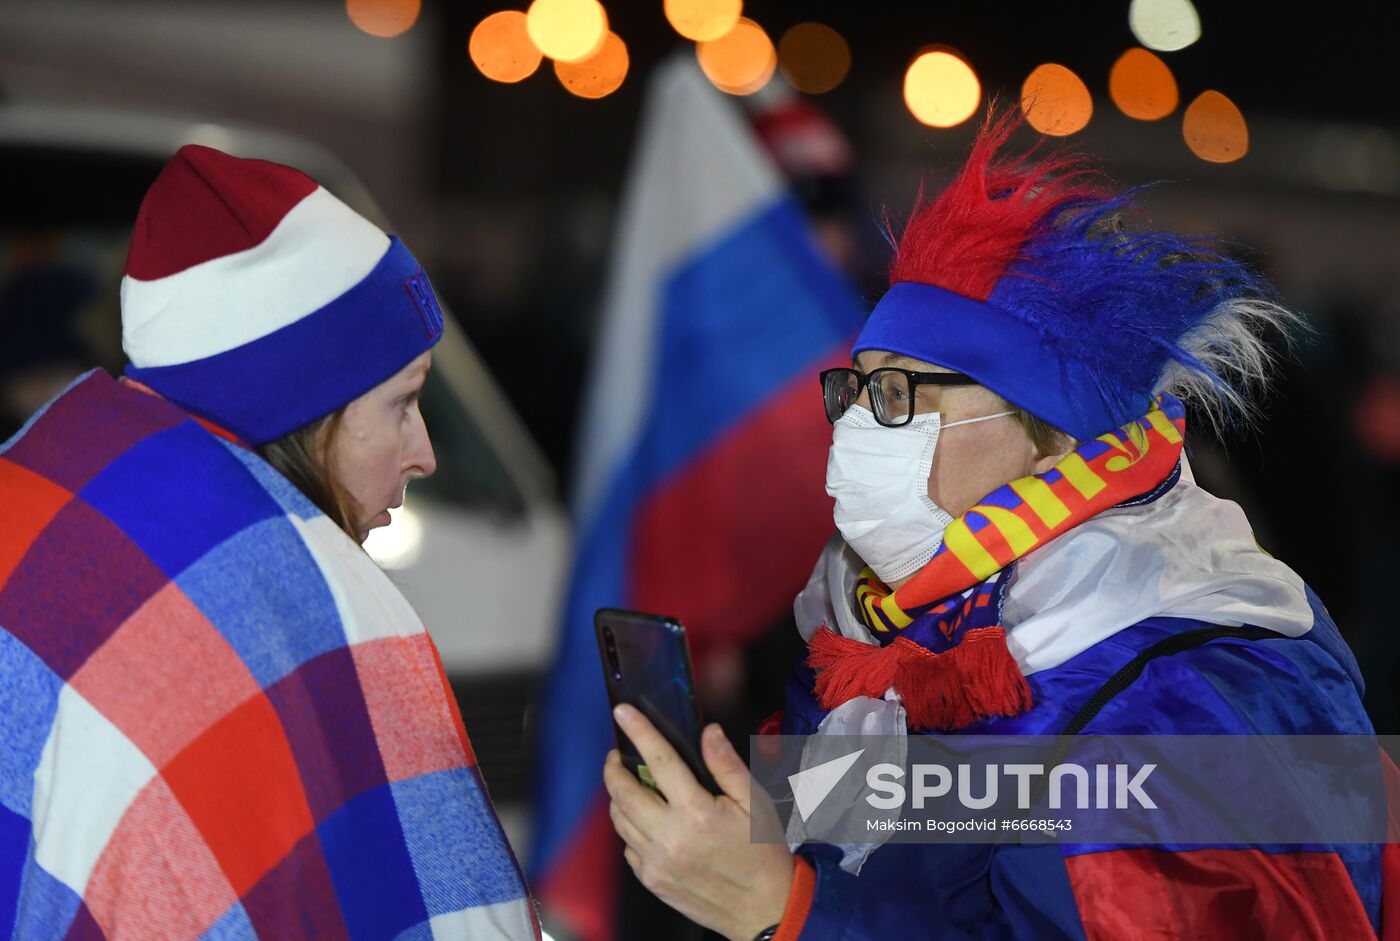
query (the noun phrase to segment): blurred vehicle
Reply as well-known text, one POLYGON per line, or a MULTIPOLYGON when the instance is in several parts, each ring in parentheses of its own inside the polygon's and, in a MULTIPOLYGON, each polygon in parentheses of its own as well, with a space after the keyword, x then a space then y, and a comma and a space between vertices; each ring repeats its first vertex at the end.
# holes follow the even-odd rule
MULTIPOLYGON (((498 803, 524 798, 528 753, 521 726, 553 639, 557 602, 569 547, 568 524, 547 463, 450 315, 421 404, 438 456, 436 475, 414 484, 391 526, 374 532, 365 548, 400 586, 435 639, 464 712, 481 765, 498 803)), ((27 417, 81 372, 99 366, 119 376, 125 361, 121 348, 119 293, 129 236, 141 199, 168 157, 184 143, 202 143, 241 155, 295 165, 386 231, 393 231, 365 189, 345 166, 321 148, 286 135, 136 112, 0 103, 0 347, 0 441, 9 438, 27 417)))

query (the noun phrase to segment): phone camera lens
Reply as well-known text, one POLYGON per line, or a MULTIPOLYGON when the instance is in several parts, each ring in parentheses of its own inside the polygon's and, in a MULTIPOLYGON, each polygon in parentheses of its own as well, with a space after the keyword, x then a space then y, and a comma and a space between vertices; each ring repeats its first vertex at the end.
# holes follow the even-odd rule
POLYGON ((607 654, 609 665, 613 678, 620 681, 622 677, 615 638, 611 628, 604 628, 604 633, 605 649, 607 654))

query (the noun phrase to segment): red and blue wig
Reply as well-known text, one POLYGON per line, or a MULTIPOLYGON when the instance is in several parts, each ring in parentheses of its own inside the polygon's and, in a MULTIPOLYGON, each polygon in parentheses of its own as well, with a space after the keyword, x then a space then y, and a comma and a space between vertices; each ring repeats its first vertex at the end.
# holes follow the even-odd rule
POLYGON ((897 242, 889 273, 890 288, 875 307, 852 352, 890 351, 968 374, 1012 403, 1082 441, 1120 426, 1145 412, 1167 369, 1174 363, 1225 392, 1227 379, 1193 350, 1212 342, 1192 344, 1187 338, 1219 329, 1214 322, 1239 299, 1267 299, 1268 287, 1248 267, 1199 240, 1156 231, 1130 231, 1128 224, 1142 215, 1135 201, 1138 189, 1115 195, 1100 172, 1087 160, 1068 153, 1009 155, 1007 145, 1018 124, 1012 117, 990 118, 964 167, 934 200, 920 200, 897 242))

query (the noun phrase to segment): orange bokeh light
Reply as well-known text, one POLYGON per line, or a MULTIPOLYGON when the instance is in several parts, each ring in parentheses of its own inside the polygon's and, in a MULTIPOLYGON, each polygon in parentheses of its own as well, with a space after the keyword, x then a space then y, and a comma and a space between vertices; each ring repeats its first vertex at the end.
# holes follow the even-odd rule
POLYGON ((555 62, 554 69, 559 80, 570 93, 582 98, 595 99, 604 97, 616 90, 626 77, 629 65, 629 57, 625 44, 616 34, 609 32, 600 49, 596 54, 580 62, 555 62))
POLYGON ((665 0, 664 5, 665 16, 673 28, 682 36, 693 41, 702 42, 717 40, 734 28, 742 13, 742 0, 665 0))
POLYGON ((751 20, 741 17, 733 29, 717 40, 698 43, 696 49, 697 58, 703 72, 721 90, 734 95, 747 95, 759 91, 771 78, 777 66, 777 56, 773 44, 761 26, 751 20))
POLYGON ((585 60, 599 51, 608 33, 608 23, 605 10, 597 0, 533 0, 527 11, 526 27, 529 38, 542 54, 558 61, 571 62, 585 60))
POLYGON ((526 30, 526 15, 519 10, 507 10, 492 14, 481 21, 472 32, 468 45, 469 56, 486 78, 505 83, 518 82, 533 74, 541 63, 542 55, 531 41, 526 30))
POLYGON ((1123 53, 1111 68, 1109 78, 1110 97, 1125 115, 1140 120, 1158 120, 1174 111, 1179 101, 1177 84, 1170 69, 1162 59, 1145 49, 1133 48, 1123 53))
POLYGON ((1028 123, 1039 132, 1051 136, 1066 136, 1081 130, 1088 124, 1093 112, 1092 98, 1084 82, 1070 68, 1054 63, 1046 63, 1035 68, 1022 85, 1021 106, 1028 123))
POLYGON ((835 29, 820 23, 804 22, 789 28, 780 39, 778 47, 778 64, 788 82, 799 91, 810 94, 820 94, 834 89, 845 79, 851 67, 851 55, 848 43, 835 29))
POLYGON ((1238 160, 1246 154, 1248 149, 1248 130, 1242 113, 1230 99, 1218 91, 1206 90, 1186 108, 1183 123, 1183 135, 1189 148, 1200 158, 1209 162, 1224 163, 1238 160))
POLYGON ((904 99, 912 114, 921 122, 927 125, 942 128, 953 127, 967 120, 977 109, 981 96, 980 82, 970 65, 955 52, 939 49, 921 53, 909 66, 904 79, 904 99))
POLYGON ((421 0, 346 0, 346 12, 353 24, 367 34, 384 38, 396 36, 406 31, 414 25, 421 10, 421 0))

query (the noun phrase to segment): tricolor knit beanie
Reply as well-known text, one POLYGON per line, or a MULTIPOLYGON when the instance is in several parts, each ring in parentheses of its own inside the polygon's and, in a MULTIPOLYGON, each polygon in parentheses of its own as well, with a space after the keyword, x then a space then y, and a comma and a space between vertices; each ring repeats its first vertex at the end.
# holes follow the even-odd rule
POLYGON ((236 158, 206 146, 186 145, 168 162, 143 199, 133 233, 121 293, 123 345, 130 364, 125 373, 187 410, 232 432, 252 446, 270 442, 333 412, 385 380, 434 345, 443 334, 443 318, 425 273, 400 241, 371 224, 298 170, 266 161, 236 158))

